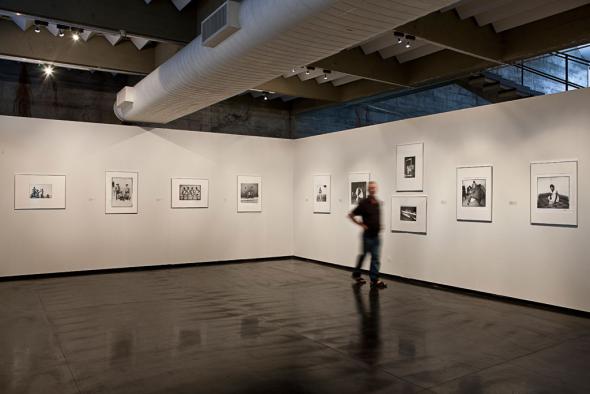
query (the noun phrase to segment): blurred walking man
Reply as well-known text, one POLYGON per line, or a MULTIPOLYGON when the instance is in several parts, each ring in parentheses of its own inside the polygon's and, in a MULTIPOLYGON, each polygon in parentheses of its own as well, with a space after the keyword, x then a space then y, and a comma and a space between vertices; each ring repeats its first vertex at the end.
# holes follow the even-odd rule
POLYGON ((379 259, 381 239, 379 234, 381 230, 381 221, 380 202, 376 199, 377 187, 377 182, 371 181, 368 186, 369 196, 359 202, 358 206, 348 215, 353 222, 363 228, 362 241, 362 252, 358 257, 357 264, 352 276, 359 284, 363 284, 367 282, 361 277, 361 267, 367 254, 371 254, 370 271, 369 275, 371 282, 371 287, 382 289, 387 287, 385 283, 379 279, 380 260, 379 259), (362 220, 356 219, 359 215, 362 220))

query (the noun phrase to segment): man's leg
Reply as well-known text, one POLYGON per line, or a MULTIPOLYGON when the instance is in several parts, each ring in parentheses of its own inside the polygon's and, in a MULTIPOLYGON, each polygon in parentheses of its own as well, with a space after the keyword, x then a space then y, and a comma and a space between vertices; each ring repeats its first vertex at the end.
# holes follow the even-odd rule
POLYGON ((380 239, 377 235, 377 237, 371 238, 369 242, 370 251, 371 255, 370 272, 370 279, 372 283, 376 283, 379 279, 380 259, 380 239))
POLYGON ((369 252, 367 242, 367 238, 363 233, 362 240, 362 251, 359 255, 357 259, 357 263, 352 275, 354 279, 355 278, 360 278, 361 276, 361 268, 366 255, 369 252))

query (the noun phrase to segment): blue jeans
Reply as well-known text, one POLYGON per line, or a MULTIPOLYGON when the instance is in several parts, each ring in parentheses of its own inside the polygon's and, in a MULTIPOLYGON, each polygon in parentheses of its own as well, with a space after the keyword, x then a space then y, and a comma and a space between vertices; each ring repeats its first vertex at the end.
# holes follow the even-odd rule
POLYGON ((363 244, 363 248, 362 252, 358 257, 357 264, 353 273, 353 277, 360 277, 361 273, 361 267, 365 258, 367 254, 371 254, 370 270, 369 275, 371 282, 376 282, 379 276, 380 262, 379 258, 380 248, 381 241, 379 236, 369 236, 363 233, 362 240, 363 244))

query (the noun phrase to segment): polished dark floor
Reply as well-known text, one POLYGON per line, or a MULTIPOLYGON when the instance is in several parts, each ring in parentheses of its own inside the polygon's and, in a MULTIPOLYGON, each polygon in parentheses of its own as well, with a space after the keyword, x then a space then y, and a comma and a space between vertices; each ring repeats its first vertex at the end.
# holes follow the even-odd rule
POLYGON ((590 320, 541 310, 389 281, 389 288, 380 291, 352 285, 347 271, 294 260, 276 261, 70 277, 0 283, 0 393, 209 393, 590 393, 590 320))

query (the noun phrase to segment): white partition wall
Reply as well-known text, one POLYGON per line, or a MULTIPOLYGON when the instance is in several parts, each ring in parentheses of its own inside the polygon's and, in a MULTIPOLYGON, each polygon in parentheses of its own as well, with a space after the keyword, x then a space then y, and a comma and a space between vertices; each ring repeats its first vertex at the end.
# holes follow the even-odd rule
POLYGON ((590 311, 590 198, 589 172, 590 154, 590 89, 441 114, 292 141, 266 138, 24 118, 0 116, 0 276, 294 255, 352 267, 359 247, 359 229, 347 219, 350 195, 349 175, 364 171, 380 184, 379 196, 384 203, 382 271, 391 274, 586 311, 590 311), (577 159, 578 227, 530 225, 530 162, 577 159), (427 234, 391 233, 391 195, 416 195, 408 192, 396 192, 396 145, 418 142, 424 143, 424 174, 422 195, 428 198, 427 234), (493 214, 491 223, 456 220, 457 167, 493 165, 493 214), (66 210, 14 210, 14 174, 58 174, 66 176, 66 210), (138 214, 129 215, 105 215, 105 170, 138 173, 138 214), (196 178, 209 180, 208 209, 171 209, 171 178, 196 178), (237 175, 260 175, 264 188, 262 212, 237 213, 237 175), (330 214, 314 214, 313 175, 330 174, 330 214))
POLYGON ((292 256, 292 141, 266 138, 133 127, 0 116, 0 276, 195 262, 283 256, 292 256), (66 174, 67 204, 66 210, 14 211, 14 177, 16 173, 66 174), (138 215, 105 215, 105 171, 129 171, 138 173, 138 215), (209 179, 209 207, 197 209, 171 209, 171 178, 188 178, 209 179), (265 184, 265 198, 262 212, 245 215, 236 214, 236 177, 243 172, 261 174, 265 184))
POLYGON ((379 197, 384 202, 383 225, 382 271, 390 274, 582 310, 590 311, 590 184, 590 89, 446 113, 303 139, 295 142, 295 190, 306 190, 314 173, 332 173, 332 214, 314 215, 310 195, 300 194, 294 197, 295 255, 346 266, 353 266, 359 245, 359 229, 345 218, 348 208, 346 185, 348 174, 359 169, 370 171, 372 179, 380 183, 379 197), (578 159, 578 228, 530 225, 530 161, 578 159), (396 145, 424 141, 424 195, 428 196, 428 234, 390 233, 391 196, 411 194, 395 192, 396 145), (456 220, 456 167, 481 164, 494 165, 493 214, 492 223, 462 222, 456 220))

